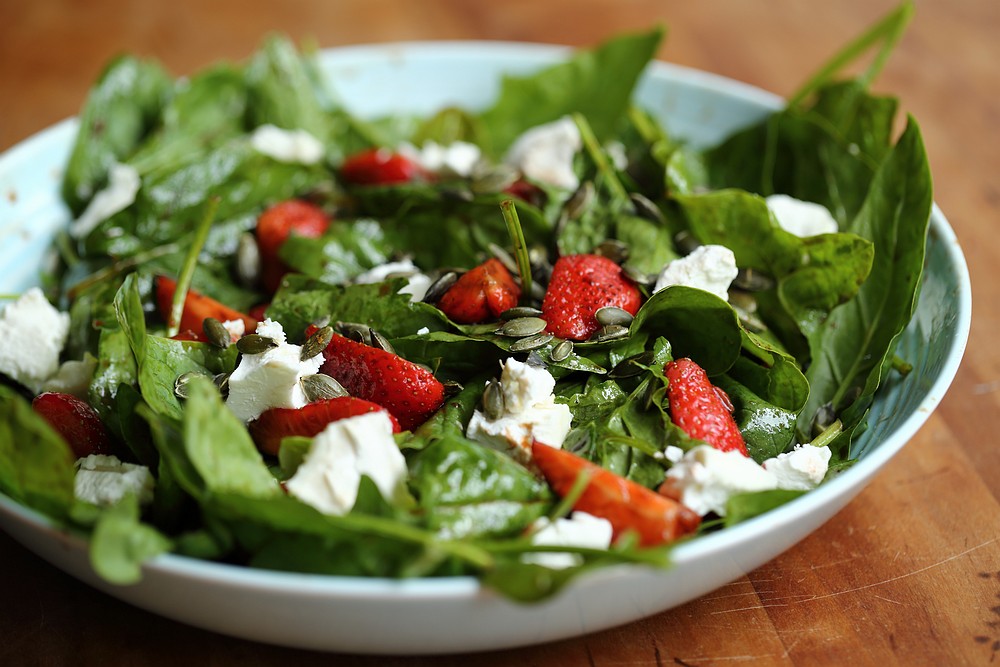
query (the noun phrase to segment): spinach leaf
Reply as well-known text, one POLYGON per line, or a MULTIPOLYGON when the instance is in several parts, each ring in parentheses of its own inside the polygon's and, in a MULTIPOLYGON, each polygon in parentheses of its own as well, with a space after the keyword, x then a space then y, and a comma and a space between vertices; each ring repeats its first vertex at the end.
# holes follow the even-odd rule
POLYGON ((744 385, 726 375, 715 379, 714 383, 728 394, 734 407, 733 416, 742 433, 751 457, 759 463, 776 456, 790 447, 795 441, 796 412, 782 408, 769 402, 744 385))
POLYGON ((377 221, 369 219, 350 221, 333 221, 326 233, 317 240, 293 234, 280 247, 279 256, 291 269, 331 284, 344 283, 352 280, 365 271, 388 261, 392 249, 386 240, 382 227, 377 221))
POLYGON ((155 556, 170 550, 173 542, 154 528, 141 522, 138 502, 134 495, 128 495, 115 505, 104 510, 100 515, 90 539, 90 562, 96 572, 104 579, 114 584, 125 585, 136 583, 141 579, 141 568, 144 562, 155 556))

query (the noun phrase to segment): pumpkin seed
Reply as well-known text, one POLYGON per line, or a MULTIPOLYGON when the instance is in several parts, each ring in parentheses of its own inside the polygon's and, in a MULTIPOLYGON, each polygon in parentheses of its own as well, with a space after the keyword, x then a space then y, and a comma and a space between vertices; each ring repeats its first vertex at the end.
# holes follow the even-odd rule
POLYGON ((594 254, 603 256, 619 265, 624 263, 629 257, 630 251, 627 245, 622 241, 615 239, 607 239, 595 248, 594 254))
POLYGON ((636 215, 661 225, 667 223, 662 211, 655 203, 645 196, 637 192, 632 192, 629 196, 634 208, 636 215))
POLYGON ((649 287, 655 284, 658 274, 649 274, 639 270, 629 265, 625 265, 622 270, 622 273, 628 278, 637 284, 649 287))
POLYGON ((680 253, 684 255, 689 255, 702 244, 689 232, 685 230, 676 234, 674 238, 675 245, 680 253))
POLYGON ((500 164, 484 167, 478 165, 473 171, 471 178, 470 186, 472 193, 492 193, 501 192, 516 182, 519 177, 519 172, 509 165, 501 163, 500 164))
POLYGON ((375 330, 370 328, 369 331, 369 335, 371 342, 371 346, 393 354, 395 354, 395 351, 393 347, 389 342, 387 338, 375 330))
POLYGON ((308 402, 312 403, 321 400, 349 396, 347 391, 334 377, 321 373, 307 375, 301 378, 299 382, 303 392, 308 402))
POLYGON ((606 306, 600 308, 595 311, 595 318, 601 325, 619 325, 626 326, 630 325, 634 318, 632 314, 622 308, 614 306, 606 306))
POLYGON ((812 433, 814 437, 817 437, 836 420, 836 413, 832 403, 827 403, 822 405, 818 408, 813 420, 812 427, 812 433))
POLYGON ((739 289, 751 292, 764 291, 772 288, 776 285, 774 279, 770 276, 750 268, 741 268, 733 282, 733 286, 739 289))
POLYGON ((446 271, 433 282, 428 288, 423 299, 423 302, 432 304, 437 302, 457 281, 459 277, 458 273, 454 271, 446 271))
POLYGON ((529 263, 533 280, 546 286, 550 281, 553 270, 553 266, 549 260, 547 248, 539 246, 532 246, 529 250, 529 263))
POLYGON ((550 354, 550 357, 552 361, 557 363, 563 361, 570 356, 573 351, 574 345, 572 341, 568 340, 562 340, 554 346, 550 354))
POLYGON ((603 326, 589 339, 593 342, 606 342, 622 338, 629 334, 629 328, 625 326, 613 324, 603 326))
POLYGON ((337 332, 353 341, 367 345, 371 345, 370 334, 370 328, 367 324, 359 323, 338 321, 335 325, 337 332))
POLYGON ((498 419, 504 414, 505 408, 505 401, 501 384, 495 379, 491 379, 487 383, 482 400, 484 411, 487 417, 492 420, 498 419))
POLYGON ((465 203, 472 202, 475 198, 474 193, 469 189, 465 187, 453 186, 449 186, 440 188, 439 192, 442 199, 465 203))
POLYGON ((232 373, 220 373, 213 376, 213 381, 224 399, 228 397, 229 389, 229 380, 232 373))
POLYGON ((502 247, 494 243, 489 243, 488 247, 492 255, 502 263, 507 270, 515 276, 519 274, 519 268, 513 256, 502 247))
POLYGON ((498 331, 499 334, 504 336, 521 338, 541 333, 547 327, 547 322, 539 317, 520 317, 507 321, 498 331))
POLYGON ((504 321, 527 317, 539 317, 542 315, 542 311, 536 308, 524 306, 516 306, 500 313, 499 318, 504 321))
POLYGON ((641 400, 644 410, 650 410, 657 402, 657 393, 662 384, 651 379, 646 379, 646 385, 641 395, 641 400))
POLYGON ((540 303, 543 301, 547 290, 546 285, 538 281, 533 281, 530 290, 529 294, 532 299, 540 303))
POLYGON ((259 281, 261 273, 261 260, 259 246, 253 234, 245 231, 239 236, 236 254, 236 268, 237 278, 243 286, 250 288, 256 287, 259 281))
POLYGON ((174 385, 174 392, 177 397, 183 399, 187 399, 189 390, 188 385, 195 377, 201 377, 208 378, 209 376, 199 371, 191 371, 180 374, 175 380, 174 385))
POLYGON ((609 372, 608 377, 615 378, 623 378, 641 375, 646 370, 641 366, 649 366, 655 359, 655 354, 651 351, 645 351, 622 360, 609 372))
POLYGON ((442 383, 444 389, 444 393, 446 397, 451 397, 459 393, 464 389, 463 385, 453 380, 447 380, 442 383))
POLYGON ((212 317, 208 317, 203 320, 203 331, 209 343, 222 349, 226 349, 232 344, 232 336, 220 320, 212 317))
POLYGON ((331 326, 324 326, 316 331, 306 340, 302 346, 300 354, 300 360, 304 361, 312 358, 323 352, 329 344, 333 337, 334 331, 331 326))
POLYGON ((521 338, 511 344, 509 350, 512 352, 523 352, 533 350, 542 347, 551 341, 555 337, 551 334, 545 333, 541 333, 526 337, 521 338))
POLYGON ((260 354, 278 346, 278 342, 271 338, 254 333, 245 335, 238 340, 237 344, 237 348, 243 355, 251 355, 260 354))
POLYGON ((540 368, 545 368, 547 364, 546 360, 540 355, 538 350, 532 350, 524 362, 529 366, 540 368))
POLYGON ((596 189, 592 181, 584 181, 569 198, 564 205, 564 210, 569 220, 575 219, 583 215, 586 211, 593 203, 596 197, 596 189))

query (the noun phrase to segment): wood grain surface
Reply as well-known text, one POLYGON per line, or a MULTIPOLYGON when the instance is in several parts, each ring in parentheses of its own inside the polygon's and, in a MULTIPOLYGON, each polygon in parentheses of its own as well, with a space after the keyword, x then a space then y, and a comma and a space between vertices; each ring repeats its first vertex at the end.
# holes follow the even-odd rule
MULTIPOLYGON (((975 313, 968 351, 952 389, 921 431, 854 502, 800 544, 752 573, 692 603, 627 626, 549 645, 475 655, 434 658, 380 658, 312 653, 237 640, 179 624, 136 609, 93 590, 39 560, 8 537, 0 533, 0 665, 26 665, 484 665, 955 665, 1000 663, 1000 355, 993 335, 1000 326, 1000 304, 996 276, 1000 253, 995 237, 1000 221, 1000 79, 996 35, 1000 29, 1000 3, 995 0, 918 1, 916 17, 875 88, 901 97, 904 109, 921 121, 935 179, 936 199, 954 227, 967 256, 975 290, 975 313)), ((493 39, 589 45, 616 32, 664 22, 670 31, 659 58, 728 76, 787 95, 826 57, 895 5, 891 0, 844 0, 824 3, 795 0, 719 0, 700 2, 621 0, 524 0, 504 2, 373 0, 260 2, 214 0, 0 0, 0 150, 77 111, 91 82, 107 59, 122 50, 157 57, 175 74, 187 74, 219 58, 244 59, 268 32, 277 31, 327 47, 357 43, 433 39, 493 39)))

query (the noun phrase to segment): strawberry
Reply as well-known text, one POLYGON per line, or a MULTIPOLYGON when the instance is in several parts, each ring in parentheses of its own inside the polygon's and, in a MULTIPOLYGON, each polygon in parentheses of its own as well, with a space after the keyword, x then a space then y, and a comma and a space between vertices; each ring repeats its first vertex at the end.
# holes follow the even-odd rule
POLYGON ((471 324, 494 320, 504 311, 517 305, 521 291, 508 269, 496 258, 491 258, 482 264, 466 272, 445 293, 436 304, 449 318, 458 323, 471 324))
MULTIPOLYGON (((324 430, 329 423, 342 419, 377 411, 385 411, 383 407, 374 403, 351 396, 345 396, 316 401, 298 409, 288 408, 272 408, 264 412, 255 420, 249 423, 248 428, 253 439, 260 451, 266 454, 277 455, 282 437, 295 435, 311 437, 324 430)), ((393 425, 393 432, 400 432, 400 426, 396 419, 386 411, 393 425)))
POLYGON ((698 514, 684 505, 622 477, 568 451, 548 446, 536 441, 532 443, 532 458, 557 496, 564 496, 571 492, 579 476, 584 473, 589 475, 588 483, 572 508, 606 519, 613 525, 613 540, 630 531, 637 532, 641 546, 653 546, 670 542, 695 531, 701 522, 698 514))
POLYGON ((318 238, 327 231, 330 221, 326 214, 318 207, 302 200, 293 199, 281 202, 270 207, 262 213, 258 219, 255 233, 260 255, 262 284, 269 293, 275 292, 280 285, 282 277, 289 269, 279 256, 279 249, 291 234, 311 238, 318 238))
POLYGON ((732 416, 732 404, 725 392, 711 383, 703 369, 691 359, 684 358, 666 363, 664 370, 669 382, 667 392, 672 421, 691 437, 701 440, 721 451, 737 450, 747 457, 748 452, 742 435, 732 416))
POLYGON ((385 408, 396 418, 403 429, 411 430, 421 424, 443 405, 445 398, 445 387, 426 369, 390 352, 353 341, 340 335, 335 335, 323 353, 325 360, 319 371, 334 377, 351 395, 377 404, 385 408))
POLYGON ((113 454, 114 442, 95 409, 84 401, 70 394, 51 392, 46 392, 34 397, 32 404, 33 410, 39 415, 67 442, 76 458, 81 458, 93 454, 113 454))
POLYGON ((355 154, 346 158, 341 167, 340 174, 345 182, 355 185, 390 185, 408 182, 427 177, 423 169, 415 162, 399 154, 380 148, 372 148, 355 154))
POLYGON ((504 193, 520 199, 528 203, 540 208, 544 206, 546 198, 545 192, 537 186, 523 179, 519 179, 503 190, 504 193))
POLYGON ((588 339, 601 328, 594 315, 599 308, 606 306, 617 306, 634 315, 638 310, 641 303, 641 295, 636 285, 623 274, 620 266, 606 257, 588 254, 562 256, 556 261, 542 305, 543 317, 548 323, 547 331, 559 337, 579 341, 588 339))
MULTIPOLYGON (((195 339, 203 342, 207 340, 203 331, 203 323, 206 318, 211 317, 222 321, 242 319, 246 332, 253 332, 258 324, 256 320, 192 289, 188 289, 179 325, 179 330, 184 335, 178 334, 177 340, 186 340, 192 331, 195 339)), ((164 276, 157 276, 155 280, 155 289, 158 307, 161 315, 165 321, 169 320, 174 295, 177 285, 176 281, 164 276)))

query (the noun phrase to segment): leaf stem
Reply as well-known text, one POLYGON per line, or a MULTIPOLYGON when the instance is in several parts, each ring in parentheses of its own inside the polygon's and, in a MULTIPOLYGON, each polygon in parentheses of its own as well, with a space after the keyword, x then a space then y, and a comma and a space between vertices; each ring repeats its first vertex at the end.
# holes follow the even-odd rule
POLYGON ((532 285, 532 276, 527 246, 521 225, 517 213, 515 204, 512 199, 505 199, 500 204, 502 213, 512 242, 515 250, 515 255, 522 284, 522 290, 524 294, 530 293, 532 285))
POLYGON ((838 419, 831 424, 825 429, 813 440, 809 444, 816 447, 823 447, 829 445, 836 437, 840 435, 843 430, 843 426, 841 420, 838 419))
POLYGON ((583 144, 598 170, 603 177, 606 185, 612 192, 614 198, 623 202, 629 202, 629 195, 626 189, 619 179, 613 167, 609 162, 586 118, 581 113, 575 112, 572 117, 580 132, 583 144))
POLYGON ((196 229, 192 243, 177 279, 177 284, 167 324, 167 337, 172 337, 178 333, 185 300, 198 259, 205 242, 218 208, 220 200, 219 196, 212 196, 207 200, 205 211, 196 229))
POLYGON ((117 275, 146 262, 175 252, 181 248, 181 243, 173 243, 153 248, 148 251, 125 258, 106 266, 83 278, 67 290, 67 295, 70 300, 74 300, 79 293, 93 285, 107 278, 117 275))

